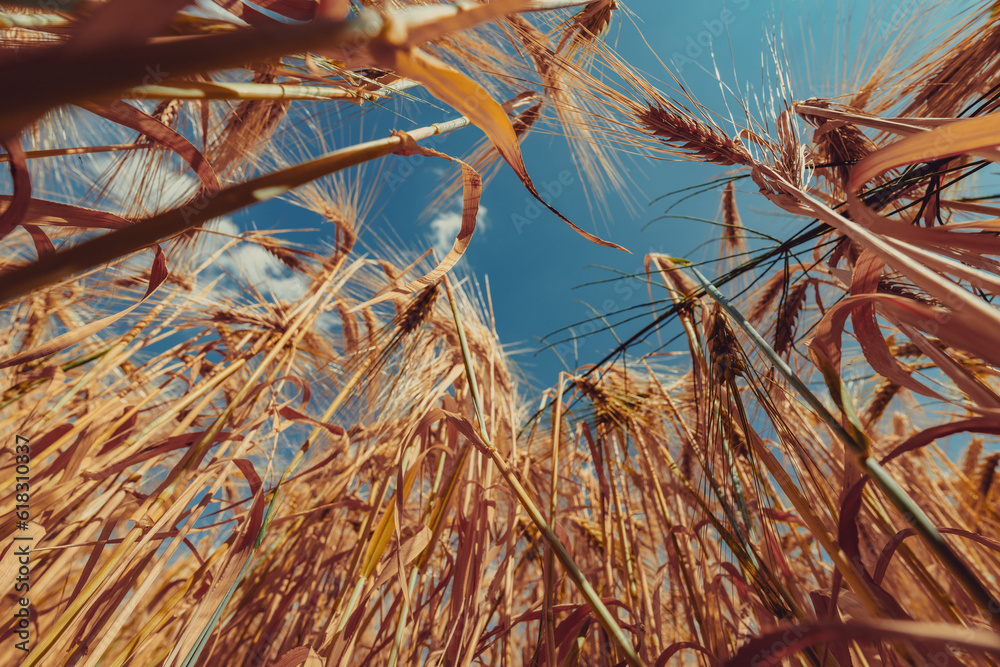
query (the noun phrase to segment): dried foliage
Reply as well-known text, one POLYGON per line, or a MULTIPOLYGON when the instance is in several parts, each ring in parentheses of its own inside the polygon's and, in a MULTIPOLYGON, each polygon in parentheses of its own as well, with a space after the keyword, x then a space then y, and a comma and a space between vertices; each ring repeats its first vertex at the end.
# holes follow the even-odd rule
POLYGON ((912 59, 894 69, 886 58, 834 100, 790 97, 784 71, 767 117, 734 119, 726 130, 683 91, 674 99, 643 79, 599 40, 620 7, 614 0, 368 8, 336 0, 216 1, 229 18, 182 12, 185 2, 83 2, 58 15, 24 2, 1 13, 0 136, 11 185, 0 212, 0 428, 7 444, 0 454, 0 617, 0 663, 29 665, 666 664, 721 665, 998 664, 996 590, 1000 575, 996 436, 1000 434, 1000 315, 991 302, 1000 289, 999 205, 991 198, 964 198, 964 179, 1000 158, 996 3, 981 3, 929 46, 911 34, 912 59), (646 258, 647 278, 663 282, 669 307, 644 333, 676 316, 687 339, 688 355, 673 367, 625 354, 560 377, 534 414, 478 297, 448 277, 472 236, 484 173, 502 158, 536 197, 518 142, 542 127, 561 127, 592 176, 615 161, 615 148, 726 165, 779 208, 809 221, 793 237, 765 248, 741 220, 733 181, 723 189, 720 242, 732 304, 706 289, 687 261, 655 254, 646 258), (451 252, 433 266, 377 244, 376 259, 354 250, 377 193, 363 198, 360 165, 394 153, 451 159, 460 169, 464 223, 451 252), (385 99, 419 85, 464 117, 328 151, 323 109, 385 99), (241 232, 215 218, 294 189, 289 197, 334 226, 335 248, 302 248, 272 233, 241 232), (422 139, 472 123, 489 141, 464 162, 420 146, 422 139), (30 541, 30 588, 18 588, 18 547, 30 541), (254 253, 275 270, 263 279, 250 273, 254 253), (72 168, 86 154, 92 170, 72 168), (16 625, 25 598, 26 628, 16 625))

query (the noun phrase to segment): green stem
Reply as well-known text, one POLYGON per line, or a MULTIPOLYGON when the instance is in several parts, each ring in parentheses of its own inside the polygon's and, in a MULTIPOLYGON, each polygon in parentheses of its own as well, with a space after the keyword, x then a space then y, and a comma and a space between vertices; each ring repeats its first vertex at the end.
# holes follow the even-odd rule
POLYGON ((719 304, 751 340, 768 360, 784 377, 844 445, 855 454, 860 466, 940 560, 985 614, 991 624, 996 628, 1000 628, 1000 605, 975 574, 944 539, 925 513, 869 453, 867 439, 861 432, 851 434, 794 372, 722 293, 693 266, 687 264, 708 295, 719 304))
POLYGON ((463 326, 447 277, 444 281, 456 325, 466 373, 480 429, 479 437, 486 446, 486 451, 513 492, 581 593, 605 630, 624 654, 626 662, 632 667, 642 667, 643 663, 627 636, 545 520, 540 511, 491 441, 487 433, 479 391, 463 326))

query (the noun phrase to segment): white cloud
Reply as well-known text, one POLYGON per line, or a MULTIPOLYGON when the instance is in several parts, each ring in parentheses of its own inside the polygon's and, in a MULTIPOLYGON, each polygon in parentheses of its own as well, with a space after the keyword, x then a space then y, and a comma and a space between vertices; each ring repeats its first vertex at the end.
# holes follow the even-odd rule
POLYGON ((93 155, 91 162, 94 168, 78 174, 82 182, 80 194, 86 193, 93 183, 101 183, 102 201, 100 208, 140 217, 152 215, 180 205, 189 200, 198 192, 199 181, 189 173, 171 168, 151 171, 147 156, 133 154, 124 158, 105 155, 93 155), (105 176, 110 173, 114 175, 109 181, 105 176), (114 166, 115 172, 108 172, 114 166))
POLYGON ((272 294, 275 298, 287 301, 295 301, 305 293, 306 283, 302 276, 293 273, 274 256, 258 245, 248 242, 242 242, 220 260, 220 266, 229 270, 236 275, 241 275, 264 294, 272 294))
POLYGON ((196 15, 219 19, 243 25, 247 25, 246 21, 239 18, 224 9, 214 2, 206 0, 196 0, 195 7, 191 8, 193 13, 196 15))
POLYGON ((303 295, 307 287, 307 280, 301 275, 293 272, 276 257, 251 241, 240 241, 232 245, 230 236, 238 236, 241 230, 230 217, 223 217, 209 222, 207 228, 222 233, 218 235, 209 233, 201 235, 197 252, 199 262, 211 260, 211 264, 202 279, 209 280, 217 277, 220 273, 227 274, 234 279, 221 282, 215 289, 221 293, 238 288, 244 281, 253 285, 264 295, 271 295, 275 298, 286 301, 295 301, 303 295), (221 256, 214 256, 226 244, 231 245, 221 256))
MULTIPOLYGON (((462 212, 446 212, 438 215, 430 224, 431 232, 429 239, 432 243, 439 259, 443 258, 450 250, 461 228, 462 212)), ((487 210, 484 206, 480 206, 477 215, 477 232, 483 232, 488 226, 487 210)))
POLYGON ((231 217, 223 217, 221 218, 216 218, 208 222, 205 226, 225 234, 234 235, 239 234, 240 230, 231 217))

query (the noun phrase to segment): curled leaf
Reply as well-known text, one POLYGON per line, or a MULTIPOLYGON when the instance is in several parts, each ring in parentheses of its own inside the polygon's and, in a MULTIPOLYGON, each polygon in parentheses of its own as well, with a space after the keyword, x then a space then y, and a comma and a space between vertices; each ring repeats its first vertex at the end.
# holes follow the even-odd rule
POLYGON ((27 211, 32 192, 30 175, 28 168, 26 155, 19 140, 15 138, 10 138, 3 144, 7 152, 10 172, 14 190, 10 203, 0 216, 0 238, 4 237, 14 230, 23 220, 27 211))
MULTIPOLYGON (((126 219, 109 212, 33 198, 28 203, 24 221, 37 225, 41 224, 59 226, 70 226, 94 229, 121 229, 129 226, 133 223, 126 219)), ((0 204, 5 210, 12 205, 13 196, 9 195, 0 195, 0 204)))
POLYGON ((925 132, 917 132, 868 155, 851 171, 849 186, 852 191, 856 191, 874 176, 897 167, 964 154, 979 154, 992 161, 997 161, 999 155, 992 149, 1000 144, 1000 114, 994 113, 979 117, 959 120, 925 132))
POLYGON ((434 269, 421 278, 387 290, 366 302, 353 308, 351 312, 400 296, 404 296, 429 286, 441 278, 461 259, 471 240, 476 224, 482 187, 481 177, 478 172, 461 160, 419 145, 414 139, 404 132, 393 133, 402 139, 402 147, 398 153, 402 155, 415 154, 432 157, 440 157, 459 164, 462 169, 463 191, 463 206, 461 226, 452 247, 447 254, 434 269))
POLYGON ((191 166, 204 186, 206 192, 209 196, 217 194, 220 189, 219 181, 214 169, 201 152, 184 137, 163 123, 135 107, 124 102, 119 102, 109 105, 88 102, 79 104, 81 107, 97 115, 140 132, 157 143, 174 152, 191 166))
POLYGON ((500 104, 495 101, 483 87, 436 58, 417 48, 382 48, 376 52, 381 65, 404 77, 419 81, 436 97, 464 115, 473 123, 485 132, 503 158, 535 199, 587 240, 600 245, 625 251, 622 246, 602 239, 578 227, 542 199, 529 176, 521 154, 518 138, 510 120, 500 104))

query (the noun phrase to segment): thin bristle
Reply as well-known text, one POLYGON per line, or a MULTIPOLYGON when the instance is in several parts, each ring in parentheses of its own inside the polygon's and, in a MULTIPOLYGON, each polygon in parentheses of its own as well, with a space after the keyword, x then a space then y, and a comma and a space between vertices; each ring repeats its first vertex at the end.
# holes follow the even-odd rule
MULTIPOLYGON (((226 124, 213 144, 208 147, 207 155, 218 172, 235 176, 241 173, 260 150, 264 148, 282 120, 286 117, 291 102, 283 100, 247 100, 241 102, 230 115, 226 124)), ((253 83, 273 83, 277 79, 269 71, 255 72, 253 83)))
POLYGON ((983 460, 978 486, 978 491, 981 502, 987 502, 995 477, 997 465, 1000 464, 1000 453, 995 453, 985 457, 983 460))
POLYGON ((588 4, 570 20, 561 37, 556 52, 561 51, 568 40, 588 42, 602 35, 610 23, 614 14, 618 9, 618 0, 594 0, 588 4))
POLYGON ((769 313, 772 306, 781 294, 788 284, 789 278, 790 277, 783 272, 773 274, 767 281, 755 294, 752 307, 748 314, 749 321, 758 326, 769 313))
POLYGON ((983 438, 979 437, 974 437, 971 441, 965 452, 961 466, 963 473, 967 478, 972 479, 979 466, 979 460, 983 450, 983 438))
POLYGON ((809 280, 801 280, 791 287, 786 294, 776 321, 774 349, 779 355, 783 355, 792 349, 796 332, 796 325, 801 311, 804 307, 810 282, 809 280))
MULTIPOLYGON (((843 121, 835 121, 822 117, 800 112, 801 116, 816 128, 813 134, 813 159, 819 168, 818 172, 828 175, 832 183, 841 191, 845 190, 851 167, 876 149, 876 145, 856 125, 843 121)), ((822 108, 831 108, 829 101, 813 98, 805 101, 805 105, 822 108)), ((860 110, 844 106, 843 110, 860 112, 860 110)))
POLYGON ((865 415, 865 424, 869 427, 874 426, 881 418, 893 398, 897 396, 901 388, 900 385, 888 380, 882 380, 878 385, 870 402, 865 415))
POLYGON ((398 327, 401 333, 406 334, 415 330, 427 321, 433 311, 434 305, 441 291, 441 282, 437 281, 422 290, 412 301, 399 318, 398 327))
POLYGON ((636 117, 646 131, 666 144, 701 160, 724 166, 739 164, 746 165, 752 163, 750 156, 742 146, 707 124, 674 108, 658 104, 652 104, 636 112, 636 117))
POLYGON ((731 181, 724 187, 722 200, 723 212, 723 225, 722 235, 725 251, 731 254, 742 253, 745 249, 745 239, 742 223, 736 203, 734 183, 731 181))
POLYGON ((738 376, 746 376, 747 369, 740 352, 740 346, 724 313, 717 305, 710 315, 706 339, 709 354, 716 379, 721 382, 729 381, 738 376))

